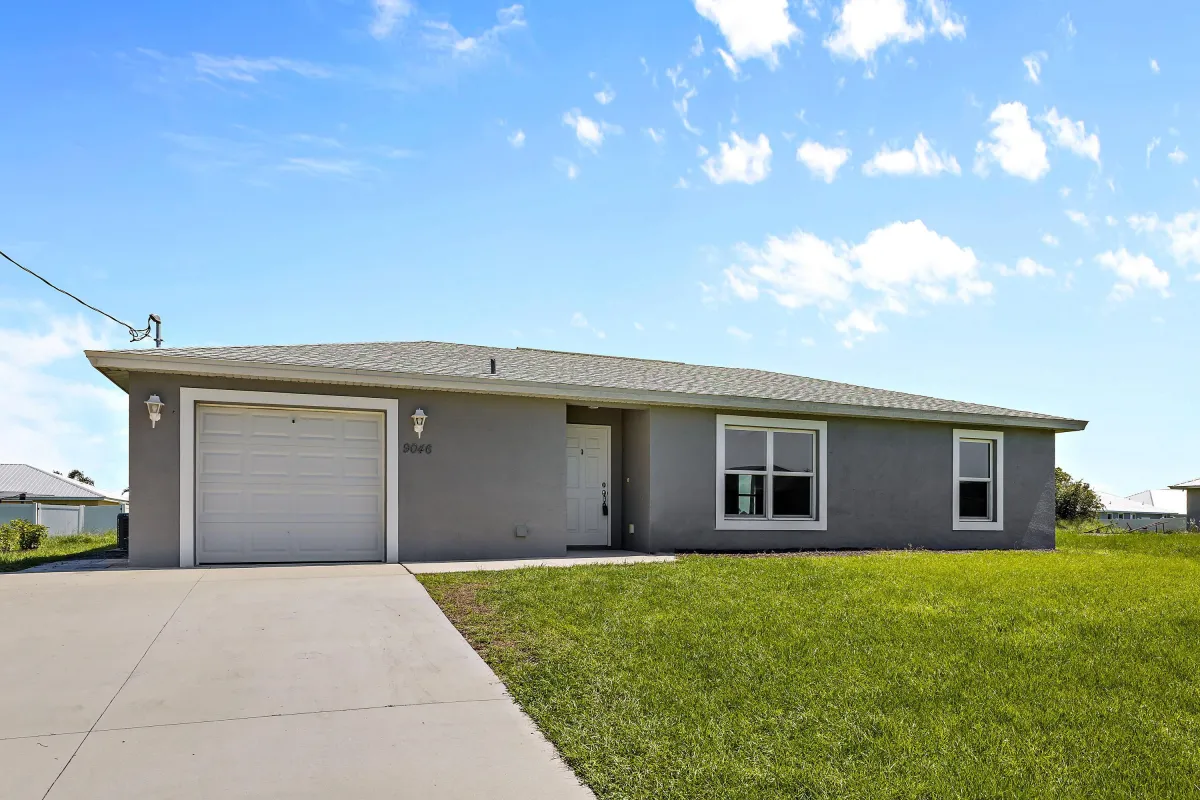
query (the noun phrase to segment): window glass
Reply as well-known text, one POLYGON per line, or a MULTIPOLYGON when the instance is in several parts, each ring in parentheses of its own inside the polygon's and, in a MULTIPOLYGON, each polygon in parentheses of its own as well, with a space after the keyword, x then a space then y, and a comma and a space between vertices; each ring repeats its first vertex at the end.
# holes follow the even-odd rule
POLYGON ((726 429, 725 434, 725 470, 743 470, 766 471, 766 459, 767 432, 760 430, 748 430, 726 429))
POLYGON ((747 475, 725 474, 725 498, 724 507, 726 516, 754 516, 761 517, 765 515, 765 475, 747 475))
POLYGON ((960 477, 986 479, 992 477, 992 458, 991 454, 992 446, 990 442, 974 440, 961 440, 960 445, 960 477))
POLYGON ((807 432, 787 432, 775 431, 773 435, 773 453, 774 467, 775 471, 796 472, 813 472, 814 462, 814 447, 815 437, 813 433, 807 432))
POLYGON ((812 488, 813 477, 805 476, 792 476, 776 475, 773 480, 773 517, 813 517, 812 488))
POLYGON ((979 481, 959 481, 959 514, 962 519, 973 519, 986 520, 990 518, 989 509, 990 483, 979 481))

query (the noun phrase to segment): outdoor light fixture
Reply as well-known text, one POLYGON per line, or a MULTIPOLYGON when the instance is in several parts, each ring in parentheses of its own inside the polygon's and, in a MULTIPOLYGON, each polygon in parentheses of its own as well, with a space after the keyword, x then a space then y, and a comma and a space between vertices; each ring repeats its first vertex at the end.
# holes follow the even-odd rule
POLYGON ((145 404, 148 410, 150 419, 152 423, 152 428, 156 427, 156 423, 161 420, 161 412, 164 405, 165 405, 157 394, 152 394, 145 404))
POLYGON ((427 419, 427 416, 421 408, 418 408, 412 416, 411 418, 414 424, 414 431, 420 439, 427 419))

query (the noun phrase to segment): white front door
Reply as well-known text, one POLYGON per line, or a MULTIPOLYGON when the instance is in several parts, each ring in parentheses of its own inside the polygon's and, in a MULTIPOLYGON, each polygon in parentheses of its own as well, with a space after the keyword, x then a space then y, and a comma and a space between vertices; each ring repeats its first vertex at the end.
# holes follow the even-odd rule
POLYGON ((572 546, 609 546, 610 540, 611 506, 609 502, 611 485, 609 465, 610 451, 610 428, 606 426, 568 424, 566 446, 567 472, 567 545, 572 546))

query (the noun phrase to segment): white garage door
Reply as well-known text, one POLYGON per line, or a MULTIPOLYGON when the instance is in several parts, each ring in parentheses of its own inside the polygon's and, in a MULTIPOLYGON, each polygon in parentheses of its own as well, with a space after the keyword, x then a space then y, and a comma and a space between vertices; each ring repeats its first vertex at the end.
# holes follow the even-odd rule
POLYGON ((196 460, 196 542, 198 563, 328 562, 333 561, 383 561, 384 552, 384 413, 374 412, 198 405, 196 460))

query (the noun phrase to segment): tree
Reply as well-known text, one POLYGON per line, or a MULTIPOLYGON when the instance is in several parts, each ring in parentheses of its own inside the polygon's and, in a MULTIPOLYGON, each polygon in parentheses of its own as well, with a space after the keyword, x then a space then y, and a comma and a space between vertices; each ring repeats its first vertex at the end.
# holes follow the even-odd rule
POLYGON ((94 481, 88 477, 79 469, 72 469, 67 476, 68 478, 89 485, 94 485, 94 481))
POLYGON ((1055 468, 1056 489, 1056 517, 1061 520, 1074 521, 1096 517, 1105 508, 1099 496, 1088 483, 1076 479, 1060 468, 1055 468))

